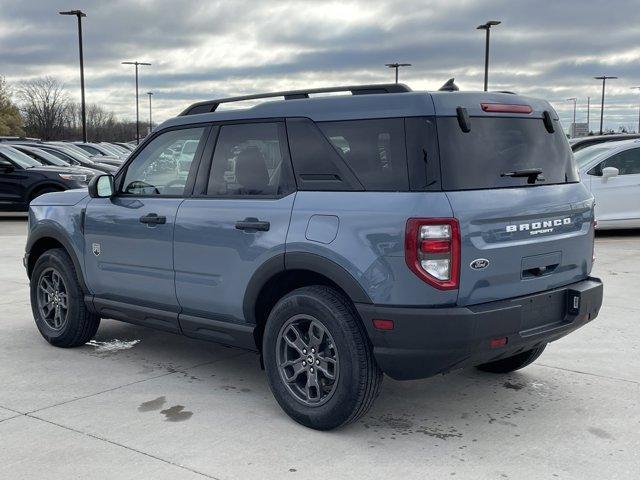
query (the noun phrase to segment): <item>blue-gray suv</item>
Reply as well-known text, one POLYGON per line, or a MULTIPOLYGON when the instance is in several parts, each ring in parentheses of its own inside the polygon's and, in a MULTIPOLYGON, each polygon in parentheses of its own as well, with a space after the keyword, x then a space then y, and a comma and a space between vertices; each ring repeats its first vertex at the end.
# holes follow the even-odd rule
POLYGON ((385 373, 395 379, 418 379, 470 366, 497 373, 511 372, 532 363, 548 344, 596 318, 602 303, 602 282, 591 276, 594 238, 594 200, 579 180, 573 156, 554 110, 547 102, 509 93, 459 92, 450 83, 444 92, 413 92, 402 83, 281 92, 200 102, 159 126, 114 175, 95 176, 88 189, 46 194, 31 202, 25 264, 31 283, 31 303, 37 327, 47 341, 58 347, 78 347, 94 337, 101 318, 115 319, 259 352, 274 396, 286 413, 301 424, 318 429, 332 429, 358 419, 371 407, 385 373), (256 104, 249 109, 223 109, 227 103, 248 100, 256 104))

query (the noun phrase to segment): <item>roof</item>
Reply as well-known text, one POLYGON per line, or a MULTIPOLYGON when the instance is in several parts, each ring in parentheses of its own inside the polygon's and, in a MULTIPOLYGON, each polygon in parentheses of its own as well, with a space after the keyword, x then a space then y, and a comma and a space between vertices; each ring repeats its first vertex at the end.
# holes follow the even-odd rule
MULTIPOLYGON (((461 106, 466 107, 470 116, 513 116, 513 114, 487 114, 481 108, 481 103, 525 104, 532 106, 533 112, 526 117, 541 118, 543 111, 548 110, 556 117, 555 112, 548 102, 538 99, 500 92, 433 92, 408 90, 400 93, 375 93, 344 95, 335 95, 304 98, 300 98, 295 94, 284 100, 267 100, 249 108, 188 114, 191 111, 198 111, 200 105, 217 107, 221 103, 230 103, 236 99, 223 99, 197 103, 186 109, 186 114, 167 120, 157 129, 188 124, 237 120, 296 117, 307 117, 317 122, 326 121, 427 116, 455 116, 457 107, 461 106)), ((255 99, 269 98, 268 94, 244 97, 234 97, 242 99, 255 99)), ((291 92, 278 92, 283 96, 291 92)), ((366 86, 371 89, 376 86, 366 86)), ((326 89, 332 92, 336 89, 326 89)))

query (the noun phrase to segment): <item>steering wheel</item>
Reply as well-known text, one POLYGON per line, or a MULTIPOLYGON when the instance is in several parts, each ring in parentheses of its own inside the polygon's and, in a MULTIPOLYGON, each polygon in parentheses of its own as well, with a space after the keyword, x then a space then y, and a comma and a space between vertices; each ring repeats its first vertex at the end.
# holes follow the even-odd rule
POLYGON ((142 189, 153 189, 153 194, 158 195, 160 195, 160 192, 157 187, 154 186, 150 184, 140 180, 135 180, 137 181, 132 181, 127 187, 125 191, 129 193, 133 190, 142 189))

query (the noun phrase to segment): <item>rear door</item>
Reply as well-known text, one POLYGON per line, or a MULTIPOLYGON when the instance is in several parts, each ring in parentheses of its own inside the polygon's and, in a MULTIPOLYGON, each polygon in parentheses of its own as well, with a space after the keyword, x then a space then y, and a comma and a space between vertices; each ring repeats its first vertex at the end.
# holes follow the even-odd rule
MULTIPOLYGON (((94 304, 102 316, 108 318, 125 318, 130 321, 178 332, 177 312, 179 308, 174 285, 173 240, 175 221, 178 208, 191 188, 188 177, 179 173, 171 152, 171 146, 186 139, 198 141, 203 147, 209 128, 202 126, 171 130, 160 134, 144 147, 116 180, 117 192, 113 198, 93 198, 87 205, 85 217, 85 263, 87 284, 95 296, 94 304)), ((197 167, 199 149, 192 157, 193 169, 197 167)))
POLYGON ((601 227, 635 227, 640 226, 640 148, 632 148, 618 153, 608 158, 589 171, 591 190, 596 200, 596 217, 600 223, 601 227), (606 167, 615 167, 618 171, 618 175, 611 177, 602 177, 602 170, 606 167))
POLYGON ((183 332, 188 335, 208 338, 222 342, 238 344, 239 338, 232 339, 220 331, 220 321, 237 325, 246 323, 243 308, 245 292, 250 279, 261 266, 274 258, 284 264, 285 242, 295 196, 284 122, 264 122, 220 125, 214 152, 209 164, 203 159, 194 196, 181 204, 178 213, 174 238, 175 280, 177 298, 182 308, 180 323, 183 332))
POLYGON ((460 223, 461 241, 461 259, 458 304, 469 305, 539 292, 584 279, 591 271, 593 236, 591 195, 579 181, 571 151, 557 119, 552 120, 552 132, 548 131, 540 111, 526 114, 504 113, 490 115, 479 113, 469 118, 469 132, 463 131, 458 117, 440 117, 437 121, 443 188, 447 193, 454 215, 460 223), (540 169, 540 174, 530 173, 540 169))

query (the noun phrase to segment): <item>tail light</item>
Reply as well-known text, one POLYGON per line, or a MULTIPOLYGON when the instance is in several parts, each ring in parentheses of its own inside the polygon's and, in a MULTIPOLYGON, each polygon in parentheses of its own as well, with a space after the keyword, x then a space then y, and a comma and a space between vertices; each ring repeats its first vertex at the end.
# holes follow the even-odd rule
POLYGON ((460 238, 459 225, 456 219, 448 218, 428 219, 412 218, 407 221, 405 236, 405 260, 411 271, 424 281, 439 289, 457 289, 459 285, 460 251, 460 238))

